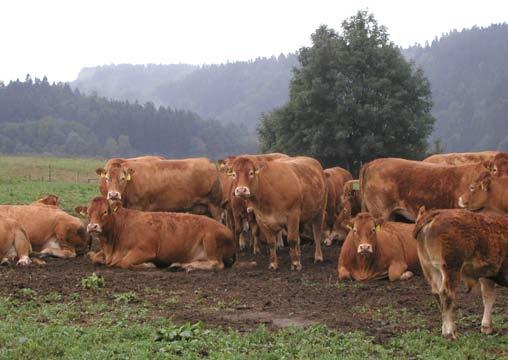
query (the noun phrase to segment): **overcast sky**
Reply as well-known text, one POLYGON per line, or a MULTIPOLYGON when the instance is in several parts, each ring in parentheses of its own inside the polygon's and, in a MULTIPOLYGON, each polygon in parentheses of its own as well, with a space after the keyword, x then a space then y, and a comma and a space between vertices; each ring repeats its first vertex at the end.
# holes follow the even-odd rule
POLYGON ((310 34, 322 23, 339 30, 341 21, 363 8, 373 12, 379 23, 387 27, 392 40, 397 44, 405 47, 416 42, 423 43, 452 29, 460 29, 508 21, 508 0, 457 1, 439 0, 414 1, 348 0, 321 1, 231 0, 168 0, 164 1, 62 0, 1 0, 0 8, 0 80, 23 79, 28 72, 34 77, 48 76, 50 81, 73 81, 82 67, 117 63, 179 63, 206 64, 248 59, 291 52, 310 44, 310 34))

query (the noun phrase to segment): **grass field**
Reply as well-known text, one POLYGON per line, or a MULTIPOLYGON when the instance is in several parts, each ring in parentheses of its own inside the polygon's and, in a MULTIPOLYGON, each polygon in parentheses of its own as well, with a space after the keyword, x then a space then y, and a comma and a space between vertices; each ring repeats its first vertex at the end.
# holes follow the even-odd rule
MULTIPOLYGON (((163 304, 149 300, 158 289, 119 291, 113 288, 110 279, 102 286, 92 277, 64 284, 66 292, 44 292, 30 288, 25 282, 12 284, 9 290, 0 291, 0 358, 5 359, 153 359, 172 358, 193 359, 199 358, 222 359, 416 359, 508 359, 508 318, 505 308, 495 307, 495 323, 500 333, 487 337, 474 330, 461 333, 458 341, 450 342, 441 338, 439 320, 431 324, 430 331, 420 314, 413 314, 410 307, 401 309, 397 304, 376 309, 359 302, 354 311, 361 317, 371 316, 379 325, 401 322, 414 322, 413 330, 402 331, 381 342, 361 331, 341 331, 320 324, 304 328, 286 328, 274 331, 260 325, 257 330, 243 332, 227 327, 220 328, 200 323, 183 323, 168 316, 161 316, 161 306, 171 314, 172 306, 181 305, 180 309, 206 304, 209 298, 200 298, 197 290, 189 294, 161 294, 168 297, 163 304), (196 298, 195 302, 182 304, 183 296, 196 298)), ((69 211, 79 204, 84 204, 97 193, 96 179, 95 168, 103 164, 103 160, 23 157, 0 157, 0 203, 28 203, 49 192, 58 195, 64 208, 69 211), (50 165, 52 181, 47 181, 50 165)), ((472 315, 462 314, 457 313, 459 328, 473 324, 479 328, 480 313, 472 315)), ((363 290, 357 283, 336 285, 336 292, 356 292, 360 302, 363 290)), ((25 270, 26 276, 36 283, 49 281, 49 274, 39 279, 40 273, 35 267, 25 270)), ((221 311, 229 306, 226 298, 207 311, 221 311)), ((11 268, 0 270, 0 276, 8 278, 21 269, 11 268)), ((317 284, 301 281, 293 285, 316 291, 317 284)), ((432 314, 438 314, 437 306, 429 301, 428 306, 432 314)), ((369 329, 371 335, 377 329, 369 329)), ((289 280, 294 281, 295 273, 289 280)))

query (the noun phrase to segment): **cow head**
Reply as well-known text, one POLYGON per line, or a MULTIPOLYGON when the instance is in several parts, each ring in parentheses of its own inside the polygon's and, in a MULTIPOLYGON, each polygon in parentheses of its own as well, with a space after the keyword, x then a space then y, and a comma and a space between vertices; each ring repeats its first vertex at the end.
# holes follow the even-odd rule
POLYGON ((120 165, 111 166, 107 171, 103 168, 99 168, 95 171, 100 178, 99 186, 103 195, 105 195, 108 200, 113 201, 122 201, 122 196, 128 183, 132 181, 134 170, 130 168, 126 168, 120 165))
POLYGON ((370 213, 359 213, 352 221, 349 225, 351 229, 349 236, 351 236, 354 244, 357 250, 357 253, 364 256, 371 256, 377 252, 377 235, 384 221, 383 219, 375 219, 370 213))
POLYGON ((475 181, 470 185, 468 190, 463 194, 459 197, 458 202, 459 207, 468 209, 473 211, 480 210, 485 206, 489 198, 489 190, 492 177, 492 173, 487 171, 481 173, 475 181))
POLYGON ((81 206, 76 207, 75 211, 82 215, 87 215, 89 222, 87 226, 87 232, 92 235, 100 235, 111 226, 112 218, 114 213, 121 207, 121 203, 117 201, 111 204, 106 198, 102 197, 96 197, 90 203, 89 207, 81 206))
POLYGON ((508 153, 506 152, 504 153, 499 153, 496 155, 492 164, 491 171, 492 175, 499 176, 504 176, 508 175, 508 153))
POLYGON ((233 192, 236 197, 245 199, 253 197, 257 192, 259 173, 265 165, 261 162, 256 162, 244 157, 237 157, 232 163, 227 174, 233 178, 233 192))

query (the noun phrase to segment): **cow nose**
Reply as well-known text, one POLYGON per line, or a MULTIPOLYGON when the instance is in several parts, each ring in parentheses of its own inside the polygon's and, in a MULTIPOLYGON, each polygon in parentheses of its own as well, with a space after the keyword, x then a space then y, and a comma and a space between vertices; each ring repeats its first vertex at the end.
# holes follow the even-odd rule
POLYGON ((458 202, 459 207, 462 208, 466 208, 467 206, 467 201, 464 201, 463 197, 459 197, 458 202))
POLYGON ((368 244, 360 244, 358 247, 358 253, 372 253, 372 245, 368 244))
POLYGON ((250 190, 249 188, 245 186, 240 186, 242 187, 236 187, 235 190, 235 196, 239 197, 244 196, 250 196, 250 190))
POLYGON ((121 194, 117 191, 109 191, 107 195, 107 199, 110 200, 121 200, 121 194))
POLYGON ((87 225, 87 232, 101 232, 101 226, 99 224, 95 223, 91 223, 87 225))

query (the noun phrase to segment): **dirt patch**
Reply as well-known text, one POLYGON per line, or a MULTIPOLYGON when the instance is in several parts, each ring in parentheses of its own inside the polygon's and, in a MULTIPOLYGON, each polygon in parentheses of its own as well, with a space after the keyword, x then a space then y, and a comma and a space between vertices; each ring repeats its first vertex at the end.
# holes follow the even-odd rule
MULTIPOLYGON (((405 282, 338 283, 336 274, 338 246, 324 248, 325 261, 321 264, 313 264, 313 245, 303 245, 302 250, 303 271, 299 272, 290 271, 288 249, 279 251, 280 270, 276 272, 268 271, 267 255, 254 256, 241 253, 240 261, 256 261, 257 265, 251 268, 235 268, 217 272, 172 272, 166 269, 159 269, 144 271, 131 271, 94 266, 84 257, 71 260, 48 259, 46 266, 16 267, 0 267, 0 295, 15 296, 21 288, 32 288, 39 296, 57 292, 65 299, 78 293, 82 299, 100 296, 110 300, 115 293, 134 292, 138 298, 150 304, 150 317, 168 317, 180 322, 204 321, 207 325, 249 331, 262 324, 274 329, 289 326, 307 326, 315 324, 324 324, 343 331, 363 331, 373 336, 376 342, 385 342, 392 336, 408 330, 426 328, 439 333, 441 319, 436 305, 427 285, 422 277, 418 276, 405 282), (83 289, 80 284, 81 279, 95 272, 107 279, 105 288, 97 292, 83 289)), ((462 288, 457 297, 457 313, 467 319, 460 326, 461 331, 479 331, 483 304, 478 290, 467 296, 462 288)), ((499 288, 494 312, 500 314, 508 305, 508 291, 499 288)))

